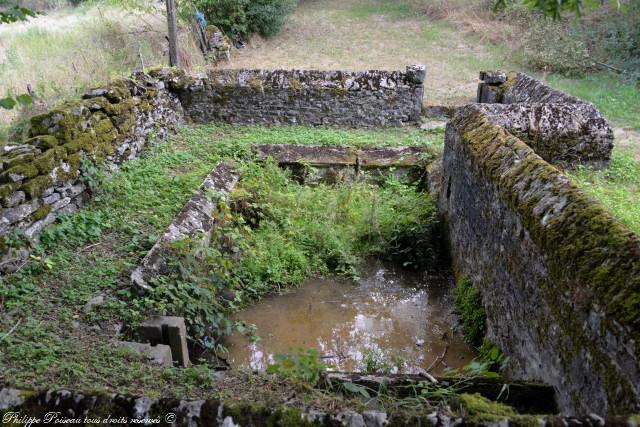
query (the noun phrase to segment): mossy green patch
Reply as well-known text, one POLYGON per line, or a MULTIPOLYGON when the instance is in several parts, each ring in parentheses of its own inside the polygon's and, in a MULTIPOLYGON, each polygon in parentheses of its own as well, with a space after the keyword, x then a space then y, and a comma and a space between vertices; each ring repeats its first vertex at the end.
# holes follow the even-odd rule
POLYGON ((117 136, 117 132, 110 119, 102 119, 96 124, 94 128, 97 142, 100 144, 109 143, 109 144, 113 142, 117 136))
POLYGON ((32 199, 39 197, 52 183, 51 176, 38 176, 34 178, 27 181, 22 185, 21 189, 32 199))
POLYGON ((35 221, 37 221, 44 218, 51 212, 51 207, 49 206, 50 205, 42 204, 39 209, 34 212, 31 217, 35 221))
POLYGON ((44 153, 40 155, 33 160, 33 163, 37 168, 41 175, 47 174, 52 171, 56 163, 57 158, 56 157, 56 150, 49 150, 44 153))
POLYGON ((38 170, 34 164, 28 163, 14 166, 4 171, 0 176, 0 182, 10 182, 10 178, 9 175, 13 174, 17 175, 22 176, 27 179, 37 176, 39 174, 38 170))
POLYGON ((485 325, 486 315, 482 300, 480 291, 476 288, 468 277, 464 277, 458 281, 454 290, 454 300, 456 307, 461 319, 463 336, 471 344, 477 346, 481 346, 485 333, 485 325))
POLYGON ((18 165, 27 164, 33 161, 35 154, 33 153, 23 153, 25 154, 20 154, 10 158, 4 160, 4 168, 8 170, 13 167, 18 165))
POLYGON ((501 403, 492 401, 477 393, 472 394, 463 393, 459 397, 461 408, 465 413, 473 418, 490 421, 496 421, 505 419, 516 415, 516 412, 511 407, 501 403))
POLYGON ((35 146, 40 149, 44 151, 55 147, 59 145, 59 142, 55 136, 51 135, 41 135, 25 140, 24 143, 35 146))
POLYGON ((4 184, 0 185, 0 198, 4 200, 7 197, 11 195, 17 190, 20 185, 16 183, 7 183, 9 184, 4 184))

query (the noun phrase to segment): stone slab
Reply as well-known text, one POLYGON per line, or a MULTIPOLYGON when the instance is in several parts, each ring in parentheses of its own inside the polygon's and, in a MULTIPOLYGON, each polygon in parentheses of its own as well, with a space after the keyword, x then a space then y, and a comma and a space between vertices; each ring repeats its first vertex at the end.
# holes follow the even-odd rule
POLYGON ((142 293, 147 292, 150 288, 149 282, 159 275, 168 274, 167 255, 172 243, 185 238, 201 235, 204 240, 203 244, 208 244, 212 230, 215 225, 214 214, 218 197, 228 194, 234 188, 239 178, 238 174, 230 164, 221 161, 204 180, 197 193, 191 198, 169 226, 163 235, 150 250, 130 276, 132 284, 142 293))
POLYGON ((329 165, 356 166, 357 162, 357 156, 355 148, 350 147, 311 145, 268 144, 262 144, 260 145, 254 145, 252 148, 257 157, 263 159, 272 158, 277 162, 281 164, 291 164, 302 163, 314 166, 329 165))
POLYGON ((149 344, 133 342, 120 341, 116 344, 121 347, 126 347, 148 358, 151 363, 157 366, 164 367, 169 367, 173 366, 171 347, 161 344, 153 346, 149 344))
POLYGON ((187 332, 184 318, 172 316, 155 316, 146 320, 139 325, 137 329, 137 335, 140 340, 154 345, 161 344, 168 345, 171 350, 171 356, 180 366, 185 367, 190 365, 187 343, 187 332))

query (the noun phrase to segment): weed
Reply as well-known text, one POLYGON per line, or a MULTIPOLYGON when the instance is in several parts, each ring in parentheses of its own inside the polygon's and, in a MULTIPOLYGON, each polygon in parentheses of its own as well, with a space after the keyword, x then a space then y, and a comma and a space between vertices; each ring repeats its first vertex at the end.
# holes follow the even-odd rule
POLYGON ((314 349, 306 349, 298 348, 294 353, 288 354, 278 354, 274 356, 275 363, 271 364, 267 367, 267 373, 277 375, 286 378, 290 378, 312 386, 316 385, 320 379, 322 374, 331 366, 326 364, 320 359, 318 350, 314 349))
POLYGON ((480 293, 474 286, 472 281, 466 277, 458 281, 454 290, 454 300, 456 308, 461 319, 463 337, 471 344, 477 346, 481 345, 485 332, 485 322, 486 316, 480 293))
POLYGON ((378 349, 364 351, 361 366, 361 370, 366 373, 371 374, 380 374, 387 375, 392 373, 396 374, 401 372, 406 362, 405 358, 401 354, 393 352, 388 352, 378 349))

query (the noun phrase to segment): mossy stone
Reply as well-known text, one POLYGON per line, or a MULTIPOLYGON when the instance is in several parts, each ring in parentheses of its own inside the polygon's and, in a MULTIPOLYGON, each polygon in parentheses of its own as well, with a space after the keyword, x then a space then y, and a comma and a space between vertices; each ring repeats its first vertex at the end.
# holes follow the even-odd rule
POLYGON ((15 156, 11 158, 4 160, 4 168, 9 169, 15 166, 32 162, 35 157, 35 153, 24 153, 15 156))
POLYGON ((27 181, 22 185, 21 189, 32 199, 34 199, 38 197, 52 184, 52 180, 50 176, 38 176, 34 178, 27 181))
POLYGON ((484 420, 499 420, 517 415, 513 408, 501 403, 492 401, 477 393, 471 394, 463 393, 458 396, 461 407, 466 414, 472 417, 478 417, 484 420))
POLYGON ((56 161, 56 152, 53 150, 49 150, 44 153, 40 155, 33 160, 33 164, 39 169, 40 174, 47 174, 52 171, 55 165, 56 161))
POLYGON ((44 151, 55 147, 59 145, 59 141, 55 136, 51 135, 41 135, 25 140, 24 143, 27 144, 32 145, 44 151))
POLYGON ((4 200, 5 199, 13 194, 20 186, 19 184, 15 183, 7 183, 9 184, 4 184, 0 185, 0 199, 4 200))
POLYGON ((49 205, 43 204, 42 204, 39 209, 36 210, 31 216, 34 221, 36 221, 40 220, 44 218, 51 212, 51 208, 49 205))
POLYGON ((0 182, 10 182, 9 174, 12 174, 24 176, 26 178, 31 178, 36 176, 39 174, 38 170, 35 165, 29 163, 25 164, 20 164, 12 167, 4 171, 0 176, 0 182))

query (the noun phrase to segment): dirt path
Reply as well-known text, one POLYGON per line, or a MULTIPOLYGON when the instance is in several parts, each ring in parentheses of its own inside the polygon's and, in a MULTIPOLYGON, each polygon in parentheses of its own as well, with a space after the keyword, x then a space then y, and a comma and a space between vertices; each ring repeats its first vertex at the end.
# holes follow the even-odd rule
POLYGON ((269 40, 253 39, 246 48, 239 51, 233 60, 233 67, 264 68, 344 69, 351 70, 374 69, 403 69, 407 64, 424 63, 428 69, 425 102, 431 105, 453 105, 469 102, 475 97, 478 70, 486 68, 503 68, 509 66, 502 61, 504 54, 498 49, 462 35, 444 23, 431 21, 421 13, 400 2, 379 2, 375 0, 316 0, 304 2, 291 16, 286 27, 279 35, 269 40))

